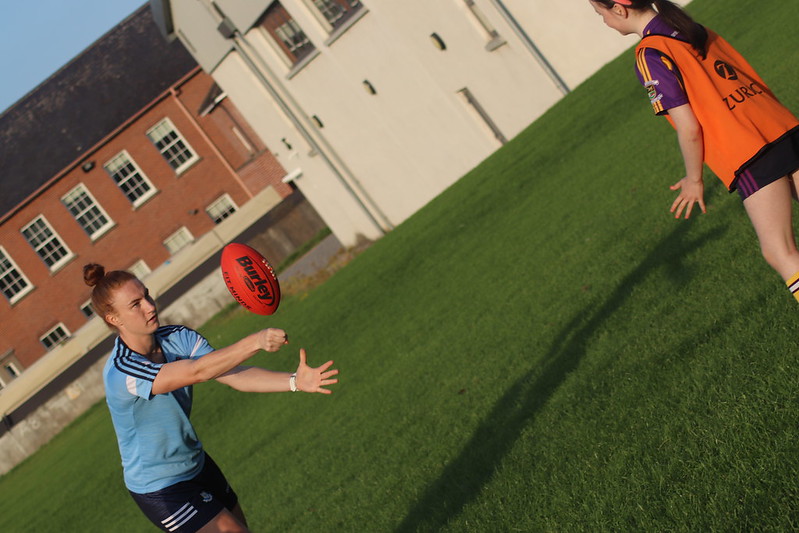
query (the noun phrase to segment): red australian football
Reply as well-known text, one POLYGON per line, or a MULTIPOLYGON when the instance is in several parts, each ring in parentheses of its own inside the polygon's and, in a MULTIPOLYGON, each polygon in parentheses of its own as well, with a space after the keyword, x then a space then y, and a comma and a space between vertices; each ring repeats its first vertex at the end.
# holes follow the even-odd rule
POLYGON ((257 251, 251 247, 240 243, 230 243, 223 249, 221 257, 221 268, 224 281, 229 291, 239 304, 251 312, 262 315, 271 315, 277 310, 280 300, 280 289, 278 280, 270 263, 257 251))

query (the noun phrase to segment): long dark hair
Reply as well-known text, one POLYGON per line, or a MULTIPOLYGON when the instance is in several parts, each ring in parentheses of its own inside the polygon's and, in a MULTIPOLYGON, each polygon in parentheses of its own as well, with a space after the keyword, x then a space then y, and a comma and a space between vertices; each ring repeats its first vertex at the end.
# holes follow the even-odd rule
MULTIPOLYGON (((651 6, 654 6, 662 20, 667 24, 679 32, 704 59, 707 54, 707 45, 708 35, 706 30, 692 19, 685 11, 673 2, 668 0, 631 0, 631 6, 620 2, 620 4, 630 9, 637 10, 642 10, 647 9, 651 6)), ((593 0, 609 9, 616 3, 614 0, 593 0)))

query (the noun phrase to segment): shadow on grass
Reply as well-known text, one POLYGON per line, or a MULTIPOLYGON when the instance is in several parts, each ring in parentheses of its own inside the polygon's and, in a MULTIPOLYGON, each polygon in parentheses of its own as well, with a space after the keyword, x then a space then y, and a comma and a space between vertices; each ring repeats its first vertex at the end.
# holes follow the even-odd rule
POLYGON ((477 497, 483 487, 490 479, 524 429, 563 382, 569 373, 576 369, 585 353, 588 342, 606 320, 624 304, 635 286, 643 282, 650 273, 660 268, 667 268, 670 279, 681 280, 690 274, 680 265, 682 257, 709 242, 718 239, 726 232, 726 228, 718 228, 690 240, 685 236, 690 225, 682 224, 653 246, 651 251, 634 270, 622 279, 618 286, 601 306, 593 306, 577 314, 556 337, 551 348, 540 364, 526 373, 509 388, 464 447, 460 455, 449 464, 439 478, 431 484, 397 529, 401 533, 439 529, 477 497))

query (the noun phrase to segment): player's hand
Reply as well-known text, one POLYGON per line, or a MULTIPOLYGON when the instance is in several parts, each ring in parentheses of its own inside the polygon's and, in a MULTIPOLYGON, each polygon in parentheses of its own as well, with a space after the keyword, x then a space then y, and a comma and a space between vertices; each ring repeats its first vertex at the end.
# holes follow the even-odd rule
POLYGON ((332 391, 321 387, 338 383, 338 379, 331 379, 340 372, 336 369, 329 370, 333 364, 332 360, 325 363, 319 367, 313 368, 307 365, 306 358, 306 353, 304 349, 300 349, 299 355, 300 359, 296 374, 296 385, 301 392, 331 394, 332 391))
POLYGON ((695 204, 698 204, 703 214, 707 212, 703 197, 704 191, 704 185, 701 176, 698 180, 689 177, 685 177, 669 188, 673 191, 680 191, 672 205, 670 211, 675 214, 675 218, 679 218, 685 209, 685 219, 689 218, 693 209, 695 204))
POLYGON ((264 350, 270 352, 277 352, 283 345, 288 344, 288 338, 287 334, 284 330, 275 328, 269 328, 258 332, 259 346, 264 350))

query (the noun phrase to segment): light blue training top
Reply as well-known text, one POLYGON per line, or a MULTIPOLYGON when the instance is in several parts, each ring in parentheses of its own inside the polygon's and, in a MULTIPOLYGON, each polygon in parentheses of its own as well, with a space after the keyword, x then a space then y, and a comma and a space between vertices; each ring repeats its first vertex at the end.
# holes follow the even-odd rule
MULTIPOLYGON (((118 337, 103 373, 107 402, 117 437, 123 468, 125 484, 130 491, 142 494, 157 491, 179 482, 193 479, 204 467, 204 453, 201 444, 189 419, 192 405, 192 387, 188 386, 165 394, 152 395, 153 381, 163 364, 153 363, 142 355, 132 350, 118 337)), ((196 332, 183 326, 162 326, 154 334, 167 362, 191 358, 196 359, 214 350, 205 339, 196 332)))

